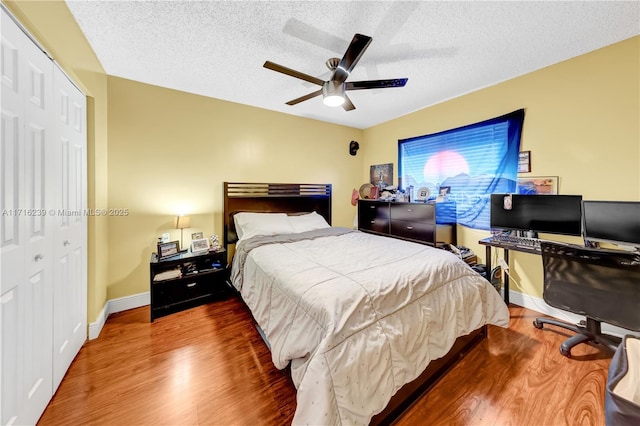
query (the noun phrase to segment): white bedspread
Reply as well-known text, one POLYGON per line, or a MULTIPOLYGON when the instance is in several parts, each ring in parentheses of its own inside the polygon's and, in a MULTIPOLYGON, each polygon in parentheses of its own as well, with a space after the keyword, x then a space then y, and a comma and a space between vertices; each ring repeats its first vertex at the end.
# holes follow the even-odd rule
MULTIPOLYGON (((281 370, 291 362, 292 377, 297 390, 297 407, 293 424, 368 424, 373 415, 383 410, 393 395, 400 387, 416 378, 431 361, 447 353, 457 338, 487 324, 508 327, 509 310, 493 287, 456 256, 446 251, 414 243, 357 232, 331 236, 295 242, 264 245, 250 251, 241 271, 235 255, 232 279, 269 341, 275 366, 281 370)), ((242 241, 237 244, 237 252, 242 250, 242 241)))

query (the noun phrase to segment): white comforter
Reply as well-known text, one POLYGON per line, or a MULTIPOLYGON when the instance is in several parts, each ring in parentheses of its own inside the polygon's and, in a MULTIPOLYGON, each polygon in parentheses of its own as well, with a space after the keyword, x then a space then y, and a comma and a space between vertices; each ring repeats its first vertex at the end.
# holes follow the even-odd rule
POLYGON ((239 268, 243 242, 237 243, 232 279, 270 343, 273 362, 281 370, 291 362, 292 377, 297 390, 297 407, 293 424, 368 424, 372 416, 381 411, 400 387, 416 378, 431 361, 447 353, 457 337, 467 334, 485 324, 508 327, 509 310, 493 287, 454 255, 446 251, 414 243, 357 232, 286 243, 275 243, 253 248, 239 268))

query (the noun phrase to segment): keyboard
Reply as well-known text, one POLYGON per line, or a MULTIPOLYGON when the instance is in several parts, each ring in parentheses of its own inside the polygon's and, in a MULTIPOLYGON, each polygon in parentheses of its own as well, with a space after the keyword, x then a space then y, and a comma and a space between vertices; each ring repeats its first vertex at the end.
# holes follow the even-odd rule
POLYGON ((542 240, 536 238, 520 237, 516 236, 499 234, 495 234, 490 237, 490 242, 492 243, 505 245, 509 246, 513 246, 525 249, 540 251, 540 243, 542 240))

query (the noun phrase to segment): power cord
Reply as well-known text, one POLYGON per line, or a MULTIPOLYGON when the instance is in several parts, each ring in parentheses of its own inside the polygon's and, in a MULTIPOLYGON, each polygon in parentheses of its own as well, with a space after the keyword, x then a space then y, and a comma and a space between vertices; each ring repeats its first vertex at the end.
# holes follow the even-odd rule
MULTIPOLYGON (((509 273, 509 269, 508 265, 505 267, 501 265, 501 268, 504 273, 509 277, 510 281, 514 283, 519 290, 524 294, 525 290, 515 278, 509 273)), ((531 298, 533 299, 531 299, 533 303, 538 309, 539 313, 543 313, 549 308, 541 306, 537 301, 538 300, 531 298)))

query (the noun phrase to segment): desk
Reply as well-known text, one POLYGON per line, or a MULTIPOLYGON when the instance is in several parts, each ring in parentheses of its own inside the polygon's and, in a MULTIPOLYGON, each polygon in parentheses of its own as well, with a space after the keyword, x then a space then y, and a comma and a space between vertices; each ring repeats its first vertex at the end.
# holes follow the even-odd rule
MULTIPOLYGON (((492 247, 504 249, 504 261, 509 265, 509 251, 511 250, 540 255, 541 253, 539 248, 527 247, 501 241, 497 241, 489 237, 478 241, 479 244, 486 246, 486 257, 485 259, 487 271, 487 278, 491 281, 491 272, 492 268, 491 261, 492 257, 491 252, 492 247)), ((504 300, 507 305, 509 304, 509 277, 507 273, 503 271, 504 291, 504 300)))

